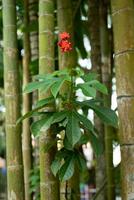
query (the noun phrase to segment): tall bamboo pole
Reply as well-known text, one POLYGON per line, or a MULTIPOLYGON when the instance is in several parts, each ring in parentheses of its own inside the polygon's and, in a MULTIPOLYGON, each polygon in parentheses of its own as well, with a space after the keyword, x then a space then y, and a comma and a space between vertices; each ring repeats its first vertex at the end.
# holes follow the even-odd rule
MULTIPOLYGON (((112 86, 112 75, 111 56, 111 44, 109 32, 110 34, 110 32, 108 28, 107 18, 108 6, 108 1, 102 0, 100 2, 100 25, 101 45, 101 58, 102 64, 101 68, 102 72, 102 81, 106 86, 108 90, 108 95, 104 95, 104 102, 105 106, 111 108, 111 104, 112 86)), ((105 151, 106 165, 107 193, 107 199, 110 200, 114 200, 115 198, 115 191, 114 176, 113 157, 113 128, 109 126, 105 125, 104 127, 105 133, 105 151)))
POLYGON ((16 121, 20 116, 20 81, 19 76, 18 53, 17 45, 16 14, 16 1, 14 0, 3 0, 3 21, 4 33, 3 31, 4 39, 4 81, 5 95, 6 117, 6 143, 7 165, 7 179, 8 195, 8 199, 15 199, 24 200, 24 193, 23 172, 22 155, 21 132, 21 128, 20 126, 16 126, 16 121))
MULTIPOLYGON (((32 154, 31 149, 31 140, 30 125, 30 121, 29 119, 25 119, 23 122, 22 133, 23 131, 22 138, 23 138, 22 143, 23 156, 24 170, 24 175, 25 193, 25 200, 31 200, 30 187, 30 172, 32 164, 32 160, 31 158, 32 154)), ((23 34, 24 35, 23 38, 24 54, 23 61, 23 87, 25 87, 30 81, 30 74, 29 70, 30 60, 30 43, 29 32, 27 31, 26 30, 29 25, 29 18, 28 13, 29 15, 28 8, 29 0, 24 0, 24 22, 25 30, 23 34)), ((31 94, 23 94, 23 114, 25 114, 30 111, 31 107, 31 94)))
MULTIPOLYGON (((75 67, 76 65, 76 54, 74 44, 74 34, 73 19, 73 15, 72 4, 71 0, 57 0, 57 9, 58 27, 59 33, 64 32, 68 32, 71 36, 71 41, 73 46, 73 50, 71 52, 67 53, 61 53, 60 49, 58 53, 59 57, 59 69, 69 68, 70 69, 75 67)), ((75 170, 75 173, 72 178, 68 181, 61 183, 61 187, 60 188, 61 192, 60 197, 61 200, 64 200, 72 198, 74 200, 79 200, 80 198, 79 179, 79 174, 78 170, 75 170)), ((63 93, 68 88, 64 88, 64 89, 63 93)))
POLYGON ((59 69, 62 69, 66 67, 69 68, 75 67, 76 65, 76 53, 74 47, 74 38, 73 40, 74 34, 73 20, 72 7, 72 2, 69 0, 57 0, 57 8, 58 26, 59 32, 66 32, 70 33, 71 37, 72 47, 73 45, 73 50, 68 53, 64 53, 64 54, 59 51, 59 69))
MULTIPOLYGON (((31 28, 29 33, 30 41, 30 56, 31 64, 35 64, 36 62, 36 67, 34 68, 36 73, 38 73, 38 67, 39 49, 38 32, 39 32, 38 27, 38 8, 39 0, 29 0, 28 11, 29 9, 29 16, 28 14, 29 20, 29 26, 34 28, 32 30, 31 28)), ((39 138, 34 138, 35 145, 33 151, 34 155, 34 159, 33 162, 35 165, 39 165, 39 138)), ((38 96, 38 92, 36 91, 35 90, 32 94, 32 104, 36 104, 34 103, 37 102, 38 96)), ((34 117, 33 120, 34 122, 34 117)))
MULTIPOLYGON (((39 3, 39 73, 41 74, 52 73, 54 70, 54 0, 40 0, 39 3)), ((55 154, 55 148, 50 148, 52 149, 48 152, 44 152, 45 147, 50 141, 50 143, 54 140, 56 140, 55 135, 53 132, 52 128, 51 128, 46 131, 42 131, 40 134, 39 144, 40 146, 40 186, 41 200, 59 200, 59 186, 57 178, 54 177, 51 171, 50 167, 55 154)), ((39 98, 41 99, 48 96, 44 95, 43 92, 39 94, 40 96, 39 98)), ((53 108, 48 108, 46 109, 50 110, 53 108)))
POLYGON ((30 30, 30 41, 31 57, 31 61, 36 61, 38 58, 38 53, 39 55, 38 50, 39 52, 38 47, 39 49, 38 44, 38 8, 37 10, 38 6, 39 0, 29 0, 29 23, 32 27, 33 25, 36 26, 32 29, 34 30, 30 30))
MULTIPOLYGON (((88 18, 89 26, 89 36, 91 48, 91 58, 92 68, 98 75, 99 73, 99 80, 102 81, 101 66, 101 58, 100 39, 100 24, 99 7, 100 5, 98 0, 89 0, 89 14, 88 18)), ((96 186, 97 192, 103 183, 105 182, 106 176, 106 172, 105 157, 104 152, 102 155, 97 158, 96 159, 96 186)), ((100 120, 95 115, 94 119, 95 123, 95 125, 99 133, 99 135, 104 146, 104 126, 100 120)), ((105 200, 106 198, 106 191, 105 189, 98 195, 97 200, 105 200)), ((96 95, 100 98, 102 98, 102 95, 99 93, 96 95)))
POLYGON ((121 168, 122 196, 122 200, 130 200, 134 199, 134 181, 133 177, 134 173, 134 0, 111 0, 112 14, 113 23, 114 39, 114 52, 116 72, 117 90, 117 100, 119 116, 119 128, 121 147, 121 153, 122 159, 121 164, 121 168))

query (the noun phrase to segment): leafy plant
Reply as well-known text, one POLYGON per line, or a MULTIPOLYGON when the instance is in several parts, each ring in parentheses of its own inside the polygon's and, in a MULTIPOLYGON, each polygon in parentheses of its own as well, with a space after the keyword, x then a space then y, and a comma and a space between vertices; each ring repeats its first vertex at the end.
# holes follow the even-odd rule
MULTIPOLYGON (((50 97, 42 100, 38 101, 33 110, 23 116, 19 121, 21 121, 28 117, 32 117, 35 113, 39 115, 39 119, 31 125, 31 129, 32 133, 36 136, 40 135, 42 131, 46 131, 50 126, 54 125, 56 128, 55 135, 59 134, 64 133, 63 143, 63 147, 59 150, 58 149, 54 160, 51 166, 52 171, 55 176, 58 175, 60 180, 63 181, 67 180, 73 175, 75 166, 77 166, 81 170, 85 169, 86 164, 84 158, 81 154, 79 150, 80 146, 90 141, 95 152, 98 157, 101 154, 103 150, 100 139, 94 126, 90 119, 85 115, 78 110, 89 109, 93 110, 100 119, 106 124, 117 128, 117 123, 118 121, 115 112, 110 109, 103 106, 103 101, 96 99, 96 92, 98 91, 106 95, 107 95, 107 88, 96 79, 97 75, 93 73, 85 74, 81 69, 77 68, 70 70, 63 70, 55 71, 54 73, 45 75, 39 75, 35 76, 35 82, 29 83, 24 90, 25 93, 29 93, 38 90, 44 93, 50 91, 50 97), (84 95, 90 99, 81 101, 77 100, 76 93, 77 90, 81 90, 84 95), (76 80, 78 77, 82 79, 83 83, 76 84, 76 80), (67 88, 64 93, 61 91, 63 87, 67 88), (56 109, 47 109, 51 107, 56 109)), ((50 145, 49 149, 54 145, 50 145)))

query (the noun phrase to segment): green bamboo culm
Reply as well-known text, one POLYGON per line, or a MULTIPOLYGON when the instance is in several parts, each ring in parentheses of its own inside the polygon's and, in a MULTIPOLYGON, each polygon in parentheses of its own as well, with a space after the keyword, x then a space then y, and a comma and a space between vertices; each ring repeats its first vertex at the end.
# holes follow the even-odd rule
MULTIPOLYGON (((101 83, 102 81, 101 60, 101 56, 100 37, 100 15, 99 11, 100 1, 96 0, 90 0, 88 1, 89 5, 89 14, 88 18, 89 30, 89 37, 91 48, 91 56, 92 70, 100 76, 98 78, 101 83)), ((100 156, 96 158, 96 167, 95 171, 96 175, 96 188, 97 192, 100 190, 101 186, 105 181, 106 177, 106 167, 105 156, 104 151, 100 156)), ((95 115, 94 117, 94 121, 96 129, 98 130, 99 136, 104 147, 104 126, 101 120, 95 115)), ((106 191, 105 186, 103 189, 96 198, 96 200, 105 200, 106 198, 106 191)), ((104 98, 101 96, 103 95, 98 92, 97 93, 97 98, 104 98)))
MULTIPOLYGON (((24 172, 24 176, 25 194, 25 200, 31 200, 30 187, 30 172, 32 165, 32 158, 31 141, 30 122, 30 121, 28 118, 23 121, 22 132, 22 144, 23 158, 24 172)), ((23 64, 23 87, 25 87, 30 81, 30 68, 29 70, 30 64, 30 43, 29 32, 25 30, 29 26, 29 17, 28 6, 29 2, 28 0, 24 0, 24 22, 25 32, 24 30, 23 37, 23 45, 24 49, 23 64)), ((23 114, 25 114, 30 111, 31 107, 31 94, 23 94, 23 114)))
POLYGON ((111 0, 112 14, 113 25, 114 41, 114 50, 115 66, 116 74, 117 96, 117 101, 119 117, 119 134, 121 146, 121 155, 122 159, 121 164, 121 174, 122 180, 121 178, 122 192, 122 200, 134 199, 134 181, 133 177, 134 171, 134 154, 133 156, 134 148, 134 128, 133 130, 134 122, 134 66, 134 9, 134 0, 111 0))
POLYGON ((7 172, 7 180, 8 196, 8 200, 13 199, 25 200, 24 199, 24 192, 23 171, 22 158, 21 129, 20 125, 16 126, 16 122, 20 115, 20 80, 19 76, 18 53, 17 44, 16 9, 16 1, 14 0, 3 0, 2 4, 3 6, 3 25, 4 47, 4 81, 5 97, 6 117, 5 115, 6 121, 6 138, 7 172))
MULTIPOLYGON (((61 53, 61 52, 60 48, 58 52, 59 62, 59 70, 64 69, 66 68, 71 69, 75 67, 77 62, 76 57, 76 52, 74 46, 74 37, 73 22, 72 1, 70 0, 57 0, 57 11, 58 27, 59 33, 66 32, 68 32, 69 33, 71 37, 71 41, 73 48, 69 53, 61 53)), ((78 200, 80 199, 79 179, 79 171, 77 170, 75 170, 75 172, 72 178, 69 180, 60 184, 60 199, 63 200, 69 199, 78 200)), ((62 89, 61 93, 66 93, 66 89, 68 92, 67 86, 66 86, 62 89)))
POLYGON ((57 9, 58 27, 59 33, 64 32, 68 32, 71 36, 71 41, 73 48, 73 50, 68 53, 61 53, 59 49, 59 69, 70 68, 70 69, 76 66, 76 53, 74 47, 74 33, 73 20, 72 5, 72 1, 68 0, 57 0, 57 9))
POLYGON ((31 57, 31 61, 37 61, 38 59, 39 50, 38 47, 39 49, 38 44, 38 8, 37 10, 38 6, 39 0, 29 0, 29 6, 28 4, 29 12, 29 24, 32 26, 34 23, 34 27, 32 31, 31 29, 29 34, 30 36, 30 41, 31 57))
MULTIPOLYGON (((54 0, 40 0, 39 3, 39 74, 43 74, 52 73, 54 70, 54 0)), ((50 167, 55 155, 56 151, 56 147, 50 148, 52 149, 48 151, 50 152, 45 152, 46 146, 54 140, 56 140, 56 137, 52 128, 50 128, 46 131, 41 131, 39 141, 40 151, 40 188, 41 200, 58 200, 60 199, 59 194, 59 184, 58 179, 54 177, 51 171, 50 167)), ((40 99, 48 97, 49 93, 47 95, 40 91, 39 96, 40 99)), ((50 107, 47 107, 47 111, 51 112, 54 108, 50 107)))
MULTIPOLYGON (((103 97, 105 106, 111 108, 111 104, 112 84, 112 73, 111 54, 111 39, 109 33, 110 32, 108 28, 107 16, 108 6, 108 2, 105 2, 105 0, 101 0, 100 3, 100 33, 101 39, 100 37, 101 43, 101 60, 102 64, 101 68, 102 74, 102 79, 103 85, 104 83, 108 90, 108 95, 104 95, 103 97)), ((104 126, 105 134, 105 148, 106 168, 106 174, 107 186, 106 184, 107 192, 107 199, 110 200, 114 200, 115 198, 115 190, 114 175, 113 156, 113 127, 111 127, 106 125, 104 126)))

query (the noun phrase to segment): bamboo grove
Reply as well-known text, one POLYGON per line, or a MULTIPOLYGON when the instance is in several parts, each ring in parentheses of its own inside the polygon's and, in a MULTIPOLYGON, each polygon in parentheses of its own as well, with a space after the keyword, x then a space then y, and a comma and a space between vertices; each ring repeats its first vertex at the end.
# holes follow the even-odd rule
POLYGON ((134 135, 133 131, 134 123, 134 45, 134 0, 128 0, 22 0, 1 0, 0 6, 0 107, 0 200, 7 200, 115 200, 119 198, 123 200, 134 200, 134 135), (121 162, 114 164, 114 151, 117 146, 120 147, 121 157, 121 162), (6 161, 4 175, 1 166, 1 160, 6 161), (6 179, 7 184, 3 183, 6 179))

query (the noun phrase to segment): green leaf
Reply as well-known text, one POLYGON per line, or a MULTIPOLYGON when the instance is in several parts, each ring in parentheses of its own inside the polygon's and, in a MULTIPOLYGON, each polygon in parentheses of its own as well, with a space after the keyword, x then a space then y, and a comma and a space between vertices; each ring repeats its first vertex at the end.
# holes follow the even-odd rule
POLYGON ((108 91, 105 85, 101 83, 97 80, 94 80, 86 83, 93 87, 97 90, 104 94, 108 94, 108 91))
POLYGON ((86 134, 82 135, 81 139, 80 137, 80 143, 87 143, 87 141, 90 141, 94 150, 96 155, 99 156, 102 152, 102 145, 98 136, 95 131, 94 127, 90 120, 83 115, 79 114, 80 113, 75 112, 76 115, 82 123, 85 129, 89 131, 86 134))
POLYGON ((59 177, 60 181, 65 181, 71 178, 74 173, 74 167, 75 163, 74 154, 73 156, 71 155, 70 157, 66 159, 64 164, 62 166, 59 171, 59 177))
POLYGON ((66 68, 62 70, 57 70, 53 72, 53 76, 60 76, 65 75, 69 75, 69 72, 67 68, 66 68))
POLYGON ((66 128, 66 135, 69 142, 73 147, 79 140, 81 136, 81 132, 78 119, 76 117, 73 112, 70 112, 68 115, 68 122, 66 128))
POLYGON ((43 118, 42 119, 32 123, 31 128, 31 132, 32 130, 33 135, 37 136, 40 132, 41 131, 46 131, 51 125, 53 120, 53 116, 50 112, 48 115, 47 113, 47 116, 43 118))
POLYGON ((62 86, 65 80, 66 80, 65 77, 63 78, 58 78, 60 79, 51 86, 51 91, 52 95, 56 98, 56 97, 62 86))
POLYGON ((63 164, 63 159, 65 159, 69 154, 70 156, 70 151, 69 153, 66 149, 62 148, 61 150, 57 152, 53 161, 51 165, 51 169, 53 174, 54 174, 55 177, 56 175, 60 169, 63 164))
POLYGON ((62 163, 61 162, 63 158, 61 157, 56 157, 52 163, 51 166, 52 174, 53 172, 54 176, 56 176, 61 167, 62 163))
POLYGON ((50 81, 46 83, 45 82, 44 87, 41 88, 40 91, 41 92, 44 94, 48 91, 54 82, 55 81, 50 81))
POLYGON ((118 118, 115 112, 109 108, 104 107, 100 105, 98 105, 96 104, 100 102, 97 100, 98 101, 94 100, 96 101, 92 100, 86 100, 88 101, 78 102, 80 101, 73 102, 77 105, 81 107, 86 107, 91 109, 94 110, 94 111, 102 121, 108 125, 110 125, 117 128, 118 126, 118 118))
POLYGON ((118 118, 115 112, 112 110, 108 108, 100 106, 95 105, 90 103, 90 109, 91 107, 94 111, 102 121, 108 125, 110 125, 116 128, 118 127, 118 118))
POLYGON ((77 117, 80 122, 82 122, 82 123, 86 129, 88 129, 90 131, 94 131, 94 127, 92 123, 86 116, 82 115, 77 112, 75 112, 75 116, 77 117))
POLYGON ((89 135, 89 139, 91 143, 93 149, 95 153, 95 154, 97 157, 101 155, 103 151, 103 146, 101 141, 99 137, 95 137, 94 135, 90 134, 89 135))
POLYGON ((40 100, 36 103, 35 108, 37 108, 41 106, 41 107, 49 104, 54 103, 55 100, 54 99, 52 95, 51 97, 50 97, 43 99, 40 100))
POLYGON ((62 112, 57 112, 53 114, 53 122, 51 123, 55 123, 60 122, 66 118, 67 116, 67 112, 65 111, 60 111, 62 112))
POLYGON ((40 80, 47 81, 53 79, 53 78, 52 74, 37 74, 39 75, 35 75, 34 78, 36 80, 40 80))
POLYGON ((84 95, 87 96, 95 98, 96 96, 96 89, 94 89, 94 88, 89 86, 87 83, 82 83, 84 84, 78 84, 77 87, 81 89, 84 95))
POLYGON ((34 91, 35 90, 39 89, 45 93, 51 86, 52 85, 57 81, 57 78, 55 77, 53 77, 49 74, 47 74, 46 77, 43 75, 38 75, 37 74, 36 79, 40 79, 41 81, 32 82, 27 85, 24 89, 24 93, 29 93, 34 91))
POLYGON ((63 141, 64 148, 68 150, 73 150, 73 148, 71 144, 69 142, 66 136, 66 134, 63 141))
POLYGON ((31 111, 27 113, 18 119, 16 124, 18 124, 25 119, 31 117, 35 115, 33 114, 37 112, 35 111, 37 111, 45 106, 49 105, 49 104, 54 102, 54 98, 52 97, 51 97, 38 101, 35 107, 36 108, 31 111))
POLYGON ((26 86, 24 89, 24 93, 30 93, 34 91, 43 87, 44 87, 44 81, 40 81, 42 82, 32 82, 27 85, 26 86))
POLYGON ((48 113, 46 117, 33 123, 31 126, 31 130, 34 135, 38 135, 40 131, 44 130, 42 131, 44 131, 48 129, 51 125, 55 123, 60 122, 66 118, 66 112, 62 111, 61 112, 53 113, 48 113))
POLYGON ((77 165, 80 171, 85 171, 83 170, 87 169, 86 162, 85 158, 78 152, 77 151, 76 158, 77 165))
POLYGON ((84 74, 86 75, 82 76, 82 79, 86 82, 87 82, 97 79, 98 75, 99 74, 94 73, 90 73, 88 74, 84 74))
POLYGON ((80 139, 79 141, 79 145, 87 144, 88 141, 89 143, 89 136, 88 136, 85 134, 83 134, 80 139))
POLYGON ((101 102, 102 104, 102 100, 92 99, 91 100, 81 101, 74 101, 74 104, 77 106, 81 107, 83 109, 84 108, 85 109, 90 108, 90 104, 100 105, 101 102))

